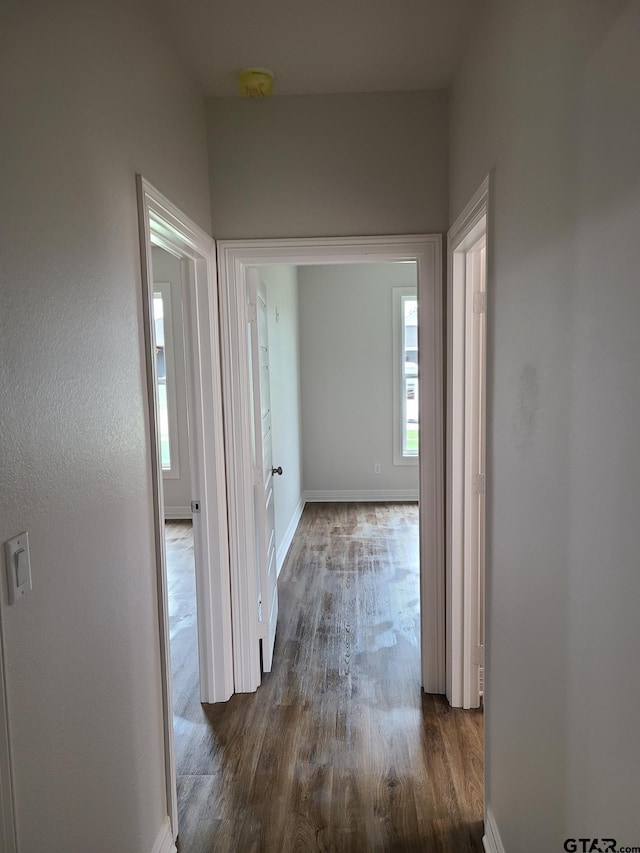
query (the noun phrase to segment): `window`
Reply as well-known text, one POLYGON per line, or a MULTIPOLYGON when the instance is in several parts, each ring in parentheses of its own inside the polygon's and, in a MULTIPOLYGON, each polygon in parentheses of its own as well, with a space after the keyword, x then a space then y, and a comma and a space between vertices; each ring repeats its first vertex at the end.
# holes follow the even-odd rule
POLYGON ((393 330, 394 352, 394 465, 417 464, 419 447, 418 346, 417 330, 418 318, 417 289, 412 287, 393 288, 393 330))
POLYGON ((153 308, 155 337, 158 420, 162 469, 164 477, 179 478, 177 428, 177 409, 176 402, 171 300, 171 283, 154 283, 153 308))

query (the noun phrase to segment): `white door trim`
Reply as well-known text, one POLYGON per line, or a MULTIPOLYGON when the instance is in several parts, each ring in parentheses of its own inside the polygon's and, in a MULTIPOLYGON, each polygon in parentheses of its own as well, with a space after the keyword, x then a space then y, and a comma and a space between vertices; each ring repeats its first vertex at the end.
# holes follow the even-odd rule
POLYGON ((414 259, 417 263, 419 304, 421 441, 420 468, 421 630, 423 687, 426 692, 445 693, 445 589, 444 566, 443 440, 441 303, 442 289, 442 239, 440 234, 372 237, 218 241, 218 250, 222 329, 222 355, 229 518, 231 591, 233 611, 234 671, 236 691, 253 692, 260 683, 256 602, 256 581, 251 459, 251 435, 246 296, 247 267, 277 264, 305 265, 383 262, 414 259))
POLYGON ((494 816, 490 808, 487 807, 485 819, 485 833, 482 840, 486 853, 505 853, 505 849, 502 843, 501 839, 494 816))
POLYGON ((13 772, 6 684, 6 671, 4 653, 4 634, 2 620, 2 611, 0 605, 0 850, 10 853, 16 853, 17 849, 13 772))
POLYGON ((487 176, 448 233, 447 242, 448 272, 447 305, 447 479, 446 548, 447 584, 446 693, 452 707, 477 707, 477 686, 472 685, 470 680, 477 669, 472 663, 470 645, 468 640, 470 603, 477 594, 477 578, 472 577, 465 560, 465 539, 468 535, 468 514, 465 510, 468 494, 468 472, 465 463, 465 447, 468 441, 467 419, 465 414, 468 403, 468 390, 465 386, 466 359, 465 322, 467 274, 466 265, 466 253, 483 235, 487 235, 487 259, 490 255, 488 234, 490 223, 489 211, 491 176, 487 176))
POLYGON ((164 513, 159 441, 157 434, 155 364, 153 356, 153 291, 151 246, 159 246, 182 259, 185 305, 187 380, 191 451, 190 455, 192 496, 200 502, 201 512, 194 515, 194 551, 200 557, 196 561, 197 620, 201 702, 225 701, 233 694, 233 662, 231 646, 231 624, 226 494, 224 467, 221 382, 219 368, 219 345, 215 247, 214 241, 143 178, 138 174, 137 183, 142 269, 143 309, 149 415, 149 435, 152 464, 154 518, 164 718, 168 808, 175 838, 177 830, 176 778, 173 739, 173 712, 169 636, 167 584, 164 537, 164 513))
POLYGON ((151 853, 176 853, 176 847, 174 841, 171 822, 167 816, 158 834, 151 853))

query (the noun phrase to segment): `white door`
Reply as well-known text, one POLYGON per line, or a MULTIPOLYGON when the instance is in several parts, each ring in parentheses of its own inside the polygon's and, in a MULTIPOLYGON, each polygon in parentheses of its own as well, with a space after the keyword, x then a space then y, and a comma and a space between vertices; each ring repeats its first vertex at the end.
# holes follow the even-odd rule
POLYGON ((254 512, 256 528, 257 585, 258 591, 257 613, 259 622, 258 636, 262 646, 262 665, 265 672, 271 672, 278 611, 274 497, 274 474, 272 454, 272 441, 266 287, 259 277, 258 271, 254 268, 249 271, 249 301, 253 418, 254 512))

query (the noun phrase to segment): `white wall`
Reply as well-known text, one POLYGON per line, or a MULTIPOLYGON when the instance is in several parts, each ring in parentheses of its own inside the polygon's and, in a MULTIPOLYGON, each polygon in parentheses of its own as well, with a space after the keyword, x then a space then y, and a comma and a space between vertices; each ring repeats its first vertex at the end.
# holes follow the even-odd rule
POLYGON ((565 837, 616 836, 620 845, 638 843, 637 788, 640 742, 635 735, 639 704, 637 603, 640 599, 636 519, 640 465, 636 426, 640 420, 637 244, 640 204, 637 151, 640 145, 640 3, 601 4, 564 0, 492 0, 484 8, 452 94, 451 211, 456 216, 491 167, 495 167, 494 269, 489 285, 487 651, 487 801, 508 853, 562 849, 565 837))
POLYGON ((448 97, 445 91, 346 95, 290 96, 251 101, 231 98, 212 99, 208 102, 212 221, 215 238, 323 236, 344 236, 442 232, 448 228, 447 158, 448 154, 448 97))
POLYGON ((637 530, 640 463, 637 426, 640 422, 640 297, 637 240, 640 233, 640 53, 640 3, 632 1, 590 57, 583 82, 580 105, 576 263, 571 364, 571 434, 568 644, 573 664, 566 697, 570 708, 567 824, 584 825, 591 834, 604 825, 612 826, 621 844, 640 844, 640 822, 637 809, 638 771, 640 764, 640 739, 637 735, 640 680, 629 673, 637 672, 640 637, 637 606, 640 601, 640 573, 637 530))
POLYGON ((398 286, 417 286, 415 264, 372 264, 312 266, 299 268, 302 426, 303 436, 303 478, 305 492, 326 491, 407 491, 418 494, 418 466, 393 466, 393 425, 392 288, 398 286), (381 475, 373 474, 374 462, 381 463, 381 475))
POLYGON ((298 293, 297 270, 295 266, 269 266, 260 268, 260 276, 266 287, 268 306, 268 329, 273 449, 273 465, 283 467, 283 475, 274 477, 275 527, 278 571, 280 571, 303 507, 302 494, 300 379, 300 366, 298 328, 298 293))
POLYGON ((175 391, 177 414, 178 477, 163 474, 163 485, 165 513, 168 518, 182 517, 190 518, 191 490, 188 423, 183 310, 181 266, 179 259, 159 247, 152 247, 153 282, 169 282, 171 286, 171 306, 173 341, 174 349, 175 391))
POLYGON ((5 583, 0 583, 20 853, 144 853, 151 850, 166 814, 161 689, 144 362, 135 171, 139 171, 205 228, 210 228, 204 106, 137 4, 99 1, 26 2, 3 5, 0 51, 0 98, 3 113, 0 162, 2 262, 0 352, 2 399, 2 463, 0 467, 0 541, 28 529, 31 547, 33 592, 9 608, 5 583))

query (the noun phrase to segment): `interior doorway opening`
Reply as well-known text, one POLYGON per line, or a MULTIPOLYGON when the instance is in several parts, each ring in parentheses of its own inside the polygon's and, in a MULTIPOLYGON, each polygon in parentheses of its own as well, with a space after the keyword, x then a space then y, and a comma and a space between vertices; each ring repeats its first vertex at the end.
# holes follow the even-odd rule
POLYGON ((417 266, 421 363, 418 384, 421 432, 420 479, 419 489, 420 511, 421 668, 423 690, 439 694, 445 691, 444 616, 443 511, 441 345, 441 238, 437 235, 426 236, 292 240, 224 241, 218 244, 221 298, 223 382, 225 397, 225 429, 229 509, 231 591, 234 614, 234 669, 236 692, 255 692, 261 680, 259 630, 256 614, 260 595, 258 584, 254 491, 256 474, 250 450, 252 425, 249 331, 251 310, 247 297, 251 269, 276 265, 314 266, 409 261, 417 266))
MULTIPOLYGON (((256 266, 248 268, 248 328, 252 416, 252 460, 255 468, 254 501, 256 523, 258 616, 263 673, 271 670, 277 600, 275 576, 279 574, 305 505, 310 503, 419 502, 419 408, 417 264, 413 261, 372 263, 256 266)), ((381 524, 381 537, 387 528, 381 524)))
MULTIPOLYGON (((163 473, 188 467, 192 509, 197 617, 197 649, 200 701, 205 702, 225 701, 233 694, 228 558, 227 517, 222 426, 222 395, 220 382, 218 305, 215 270, 215 245, 212 239, 141 176, 137 176, 138 207, 141 252, 142 296, 148 406, 148 422, 152 486, 161 672, 162 678, 166 771, 167 811, 175 839, 178 825, 169 613, 165 534, 165 491, 163 473), (181 303, 183 309, 185 396, 188 419, 188 462, 177 457, 175 441, 172 446, 166 381, 171 371, 166 345, 175 330, 168 321, 171 314, 170 294, 165 302, 161 284, 154 279, 153 249, 161 249, 179 264, 181 303)), ((176 352, 172 353, 174 372, 176 352)))

